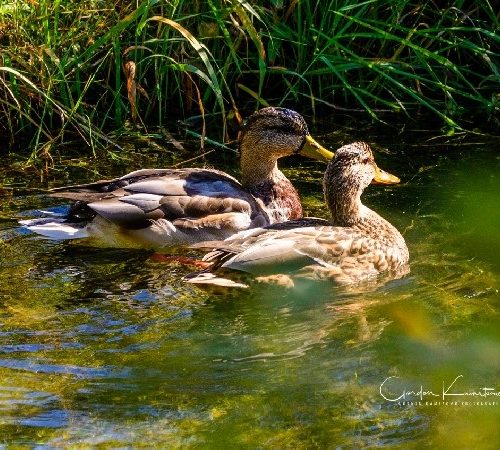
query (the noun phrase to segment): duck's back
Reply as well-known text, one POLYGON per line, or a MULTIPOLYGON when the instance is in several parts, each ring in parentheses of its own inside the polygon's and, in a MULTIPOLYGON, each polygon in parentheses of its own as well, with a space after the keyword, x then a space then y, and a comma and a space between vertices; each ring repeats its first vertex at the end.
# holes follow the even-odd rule
POLYGON ((214 263, 213 268, 222 267, 248 272, 257 275, 264 275, 280 273, 298 273, 309 278, 328 278, 340 284, 349 284, 372 278, 383 272, 405 271, 408 261, 408 254, 392 245, 388 245, 367 235, 363 231, 353 228, 325 225, 321 219, 314 219, 309 223, 305 220, 273 225, 269 227, 242 232, 217 245, 215 250, 207 255, 205 259, 214 263))
POLYGON ((207 239, 223 239, 238 231, 257 226, 264 226, 270 223, 269 218, 261 203, 248 192, 232 177, 220 171, 205 169, 142 169, 116 179, 56 189, 52 191, 51 196, 69 199, 74 201, 69 213, 63 220, 42 221, 38 220, 24 222, 31 230, 49 237, 58 239, 96 236, 114 246, 158 247, 185 244, 207 239), (71 224, 75 225, 77 232, 71 229, 71 224))

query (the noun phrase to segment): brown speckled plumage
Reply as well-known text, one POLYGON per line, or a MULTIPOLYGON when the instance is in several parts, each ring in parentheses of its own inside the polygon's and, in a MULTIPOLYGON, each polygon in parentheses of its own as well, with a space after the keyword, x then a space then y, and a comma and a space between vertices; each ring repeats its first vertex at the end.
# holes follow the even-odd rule
POLYGON ((360 198, 363 191, 374 178, 376 165, 369 145, 363 142, 357 142, 342 147, 342 150, 327 167, 324 178, 324 190, 326 203, 331 213, 333 225, 344 227, 351 227, 366 236, 376 241, 371 245, 375 248, 394 248, 401 257, 408 259, 408 251, 404 239, 395 227, 379 215, 362 204, 360 198))
POLYGON ((292 184, 282 173, 282 177, 278 175, 276 179, 272 180, 267 180, 252 186, 248 188, 249 192, 257 198, 261 199, 264 205, 272 223, 279 223, 288 220, 298 219, 302 217, 302 207, 298 193, 292 184))
POLYGON ((384 273, 387 278, 399 277, 408 272, 408 250, 403 238, 397 229, 379 215, 362 204, 360 198, 363 191, 373 180, 389 183, 399 182, 397 178, 380 170, 375 163, 369 145, 357 142, 340 148, 325 172, 324 183, 325 200, 332 215, 332 225, 317 224, 318 219, 309 222, 305 219, 297 223, 295 228, 285 223, 239 233, 221 243, 210 243, 203 246, 217 248, 204 258, 213 262, 213 269, 219 267, 230 268, 260 275, 280 274, 287 273, 295 277, 333 280, 338 284, 350 284, 373 279, 384 273))

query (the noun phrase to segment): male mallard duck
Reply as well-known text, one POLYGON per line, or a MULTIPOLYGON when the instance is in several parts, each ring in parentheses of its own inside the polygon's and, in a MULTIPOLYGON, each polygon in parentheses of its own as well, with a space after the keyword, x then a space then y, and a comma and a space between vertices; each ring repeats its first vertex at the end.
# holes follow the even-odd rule
MULTIPOLYGON (((193 246, 200 248, 216 248, 203 259, 212 263, 210 272, 220 267, 247 272, 256 275, 289 274, 301 277, 317 279, 329 278, 338 284, 350 284, 373 278, 382 272, 397 274, 407 273, 409 254, 404 239, 397 229, 382 217, 361 203, 361 194, 370 183, 394 184, 399 182, 398 178, 379 169, 368 144, 361 142, 356 142, 339 148, 326 170, 323 183, 325 200, 332 217, 331 225, 325 226, 315 220, 302 219, 241 232, 221 242, 201 243, 193 246)), ((237 285, 206 271, 186 277, 188 282, 228 285, 237 285)), ((288 277, 287 285, 293 284, 292 279, 288 277)), ((275 280, 279 278, 267 277, 275 280)))
POLYGON ((301 154, 325 161, 331 160, 333 154, 318 144, 309 134, 306 122, 297 112, 284 108, 270 107, 261 110, 251 116, 245 125, 240 136, 241 172, 242 184, 228 174, 217 170, 193 168, 179 169, 144 169, 136 171, 117 179, 61 188, 52 190, 52 196, 75 200, 66 218, 46 218, 20 221, 31 230, 52 239, 73 239, 93 236, 109 245, 158 249, 169 246, 198 242, 204 240, 222 240, 239 231, 301 217, 302 209, 298 194, 290 182, 277 167, 277 159, 288 155, 301 154))

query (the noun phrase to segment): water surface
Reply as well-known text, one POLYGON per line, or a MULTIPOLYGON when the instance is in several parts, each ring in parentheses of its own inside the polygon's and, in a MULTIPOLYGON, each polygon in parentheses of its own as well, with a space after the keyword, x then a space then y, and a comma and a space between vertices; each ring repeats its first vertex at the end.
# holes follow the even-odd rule
MULTIPOLYGON (((179 279, 193 269, 180 264, 159 262, 147 252, 98 248, 41 239, 19 228, 15 220, 63 203, 25 189, 42 186, 36 174, 5 172, 0 214, 0 444, 140 446, 315 448, 338 447, 438 447, 495 448, 499 439, 500 400, 499 396, 442 396, 443 389, 456 381, 450 393, 484 392, 483 386, 500 390, 499 274, 500 248, 499 186, 500 162, 497 143, 480 142, 449 146, 414 135, 373 134, 366 138, 377 145, 379 166, 400 176, 404 182, 396 187, 369 187, 363 201, 383 215, 403 232, 411 253, 411 274, 374 290, 340 290, 328 285, 301 283, 293 291, 259 284, 246 291, 213 292, 187 285, 179 279), (410 404, 394 400, 406 391, 418 392, 422 385, 424 394, 407 394, 410 404)), ((146 166, 164 166, 177 162, 169 152, 137 153, 135 158, 114 165, 98 162, 50 175, 50 185, 94 180, 146 166)), ((291 159, 286 172, 302 193, 308 215, 327 217, 320 190, 323 165, 291 159)), ((231 155, 209 161, 237 174, 235 158, 231 155)), ((318 139, 335 149, 341 139, 337 133, 324 133, 318 139)))

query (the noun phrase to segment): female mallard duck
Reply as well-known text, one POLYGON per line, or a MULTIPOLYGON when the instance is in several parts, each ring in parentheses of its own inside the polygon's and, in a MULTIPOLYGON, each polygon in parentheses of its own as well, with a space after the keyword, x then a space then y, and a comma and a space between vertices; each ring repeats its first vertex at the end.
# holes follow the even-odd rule
POLYGON ((242 184, 228 174, 216 170, 192 168, 182 169, 145 169, 136 171, 117 179, 84 185, 54 189, 50 195, 74 200, 68 216, 60 219, 46 218, 22 221, 30 230, 53 239, 72 239, 93 236, 109 245, 160 249, 164 247, 210 240, 222 240, 239 231, 302 217, 302 208, 298 194, 291 183, 277 167, 277 159, 288 155, 301 154, 325 161, 331 160, 333 154, 318 144, 309 134, 306 122, 297 112, 285 108, 270 107, 261 110, 251 116, 245 125, 240 136, 241 172, 242 184))
MULTIPOLYGON (((323 186, 326 202, 332 217, 331 225, 325 226, 306 219, 278 224, 239 233, 219 243, 201 243, 194 246, 200 248, 216 248, 203 259, 213 264, 208 270, 212 271, 220 267, 234 269, 258 275, 282 274, 317 279, 329 278, 338 284, 350 284, 370 279, 381 273, 403 274, 407 272, 409 253, 403 237, 395 227, 376 213, 361 203, 361 194, 370 183, 394 184, 399 182, 398 178, 379 169, 376 164, 370 148, 366 143, 357 142, 339 148, 326 170, 323 186)), ((207 271, 186 278, 189 282, 228 285, 236 285, 207 271)), ((289 276, 285 284, 294 284, 289 276)))

